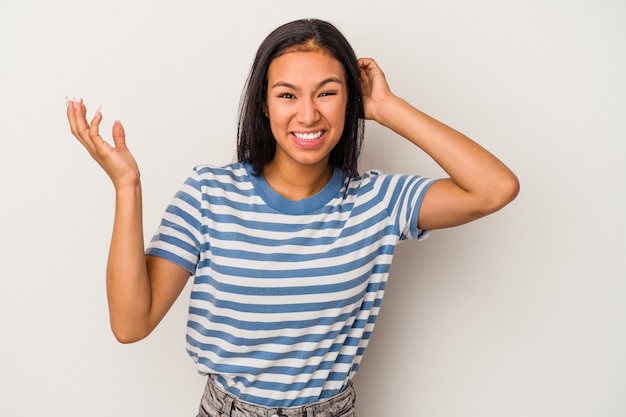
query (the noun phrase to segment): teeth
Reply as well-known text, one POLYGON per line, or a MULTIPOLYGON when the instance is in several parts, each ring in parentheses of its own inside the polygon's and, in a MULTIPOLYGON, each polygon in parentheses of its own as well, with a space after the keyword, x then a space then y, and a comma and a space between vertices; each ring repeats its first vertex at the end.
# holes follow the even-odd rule
POLYGON ((294 133, 294 134, 298 139, 303 140, 313 140, 317 139, 322 136, 320 135, 324 132, 321 131, 314 133, 294 133))

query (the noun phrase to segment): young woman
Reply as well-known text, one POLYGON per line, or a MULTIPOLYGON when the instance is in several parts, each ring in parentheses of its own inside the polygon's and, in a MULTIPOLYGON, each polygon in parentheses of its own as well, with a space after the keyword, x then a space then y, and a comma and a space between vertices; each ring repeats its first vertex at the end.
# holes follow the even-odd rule
POLYGON ((113 147, 99 136, 100 112, 88 123, 82 100, 68 102, 67 114, 72 132, 112 179, 116 193, 116 211, 107 271, 107 287, 111 324, 116 338, 124 344, 146 338, 164 316, 190 277, 194 276, 187 333, 188 351, 208 380, 198 416, 354 416, 354 394, 351 383, 371 335, 385 288, 395 245, 404 238, 422 239, 428 230, 459 225, 494 212, 512 200, 518 192, 518 180, 504 164, 470 139, 428 116, 391 92, 383 73, 372 58, 357 59, 347 41, 333 25, 319 20, 299 20, 279 27, 266 38, 258 50, 242 100, 238 138, 238 162, 221 167, 198 166, 173 199, 153 239, 144 250, 139 169, 127 147, 121 123, 113 124, 113 147), (436 180, 406 175, 385 175, 375 170, 359 175, 357 167, 363 136, 363 119, 373 120, 405 137, 433 158, 450 177, 436 180))

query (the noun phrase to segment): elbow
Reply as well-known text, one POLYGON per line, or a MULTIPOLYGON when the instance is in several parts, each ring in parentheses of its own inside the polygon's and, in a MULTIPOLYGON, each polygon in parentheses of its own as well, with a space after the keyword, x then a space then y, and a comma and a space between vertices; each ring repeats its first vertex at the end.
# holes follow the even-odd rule
POLYGON ((124 344, 129 344, 134 343, 142 339, 140 338, 132 337, 132 336, 124 334, 113 332, 115 338, 119 343, 124 344))
POLYGON ((111 323, 111 329, 114 336, 117 341, 122 344, 129 344, 137 342, 143 339, 148 336, 149 332, 130 328, 127 326, 122 326, 111 323))
POLYGON ((518 178, 512 173, 511 173, 505 177, 500 179, 493 184, 491 186, 486 194, 487 197, 484 205, 485 215, 498 211, 515 199, 519 193, 520 189, 520 184, 518 178))
POLYGON ((512 173, 508 176, 507 180, 503 181, 503 187, 502 196, 503 194, 502 203, 502 207, 503 207, 511 202, 516 198, 520 191, 520 184, 519 180, 516 175, 512 173))
POLYGON ((134 343, 142 339, 133 335, 126 333, 113 330, 113 334, 115 338, 119 343, 124 344, 129 344, 134 343))

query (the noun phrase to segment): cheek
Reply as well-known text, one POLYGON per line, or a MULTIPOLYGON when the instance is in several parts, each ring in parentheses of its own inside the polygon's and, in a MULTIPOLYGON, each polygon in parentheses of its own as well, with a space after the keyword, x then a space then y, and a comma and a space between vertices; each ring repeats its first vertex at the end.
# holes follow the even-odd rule
POLYGON ((346 105, 341 102, 337 103, 329 103, 323 107, 323 113, 327 119, 336 122, 340 120, 345 120, 346 114, 346 105))
POLYGON ((344 126, 346 121, 346 107, 344 106, 337 106, 332 110, 332 114, 331 119, 333 125, 338 129, 342 131, 343 131, 344 126))
POLYGON ((289 130, 289 123, 284 114, 281 113, 274 110, 274 112, 269 112, 269 125, 271 133, 274 139, 279 141, 283 139, 289 130))
POLYGON ((270 116, 270 121, 269 126, 270 124, 270 129, 271 133, 274 138, 274 139, 279 136, 279 127, 271 117, 270 116))
POLYGON ((268 106, 267 112, 268 118, 269 116, 270 123, 278 125, 286 123, 291 116, 292 110, 286 106, 276 105, 272 105, 271 102, 268 106))

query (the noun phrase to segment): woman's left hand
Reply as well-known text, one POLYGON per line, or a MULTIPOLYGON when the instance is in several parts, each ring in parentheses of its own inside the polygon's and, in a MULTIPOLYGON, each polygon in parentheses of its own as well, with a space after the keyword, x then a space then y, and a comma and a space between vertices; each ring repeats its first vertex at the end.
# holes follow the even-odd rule
POLYGON ((370 58, 360 58, 358 61, 361 78, 361 84, 365 117, 366 119, 381 122, 380 117, 383 106, 394 96, 390 89, 383 72, 374 60, 370 58))

